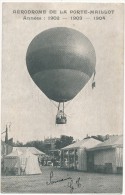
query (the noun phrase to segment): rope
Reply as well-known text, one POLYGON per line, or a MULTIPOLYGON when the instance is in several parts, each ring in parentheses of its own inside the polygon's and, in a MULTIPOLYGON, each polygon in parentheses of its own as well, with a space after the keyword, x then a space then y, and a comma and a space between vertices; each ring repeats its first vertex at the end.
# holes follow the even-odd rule
POLYGON ((96 84, 95 81, 95 77, 96 71, 94 71, 92 83, 92 90, 94 88, 96 84))
POLYGON ((53 105, 57 108, 59 107, 50 99, 49 98, 50 102, 52 102, 53 105))
POLYGON ((96 73, 96 71, 95 69, 93 76, 93 80, 91 81, 94 81, 96 73))

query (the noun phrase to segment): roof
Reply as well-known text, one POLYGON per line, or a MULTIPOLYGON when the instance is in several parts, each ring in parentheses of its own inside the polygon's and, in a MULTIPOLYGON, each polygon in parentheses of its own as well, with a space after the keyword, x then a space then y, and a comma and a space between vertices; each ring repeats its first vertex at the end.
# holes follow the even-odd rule
POLYGON ((22 153, 21 151, 15 150, 13 151, 9 154, 6 156, 4 157, 7 158, 11 158, 20 156, 22 153))
POLYGON ((109 136, 111 137, 107 140, 99 144, 98 144, 94 147, 89 149, 89 151, 92 150, 90 151, 97 150, 104 149, 118 147, 123 147, 123 135, 117 135, 113 136, 109 136))
POLYGON ((45 153, 39 150, 34 147, 13 147, 13 151, 17 150, 18 151, 22 152, 23 153, 28 149, 32 154, 36 155, 40 155, 45 154, 45 153))
POLYGON ((85 139, 74 143, 61 149, 62 150, 74 149, 81 148, 89 148, 93 147, 98 144, 102 142, 93 138, 87 138, 89 139, 85 139))

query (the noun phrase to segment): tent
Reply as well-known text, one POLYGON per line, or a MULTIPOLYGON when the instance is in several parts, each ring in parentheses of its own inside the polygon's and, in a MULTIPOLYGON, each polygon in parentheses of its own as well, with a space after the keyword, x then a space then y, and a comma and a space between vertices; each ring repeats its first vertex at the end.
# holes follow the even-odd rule
POLYGON ((10 154, 5 157, 4 162, 4 169, 7 175, 9 174, 10 175, 16 174, 17 175, 21 175, 36 174, 40 174, 42 173, 39 166, 38 160, 38 156, 35 155, 31 153, 29 149, 27 148, 28 149, 24 151, 26 152, 20 152, 19 150, 15 150, 10 154))
POLYGON ((97 172, 115 173, 122 173, 123 171, 123 135, 113 135, 115 136, 110 136, 109 139, 91 148, 88 148, 87 151, 88 155, 88 159, 91 159, 92 154, 94 157, 94 170, 97 172))
POLYGON ((17 150, 18 151, 23 153, 28 149, 32 154, 42 156, 40 155, 45 155, 45 153, 41 151, 34 147, 13 147, 13 151, 17 150))
POLYGON ((91 148, 95 146, 100 143, 102 142, 93 138, 87 138, 69 145, 61 149, 61 167, 64 168, 79 170, 83 171, 87 171, 88 167, 87 166, 87 149, 91 148))
POLYGON ((38 157, 30 152, 31 151, 27 149, 20 157, 20 166, 23 172, 24 170, 26 175, 29 174, 41 174, 41 172, 38 161, 38 157))
POLYGON ((4 171, 7 176, 8 174, 11 175, 15 174, 18 175, 20 174, 20 158, 19 157, 22 153, 16 150, 14 151, 8 155, 4 158, 4 171))

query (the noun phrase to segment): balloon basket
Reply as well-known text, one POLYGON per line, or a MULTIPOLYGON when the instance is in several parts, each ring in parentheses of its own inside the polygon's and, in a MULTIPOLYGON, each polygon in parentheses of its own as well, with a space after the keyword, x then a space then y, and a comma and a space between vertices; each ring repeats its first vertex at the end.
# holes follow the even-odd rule
POLYGON ((67 122, 67 118, 65 116, 60 118, 57 116, 56 119, 56 124, 66 124, 67 122))

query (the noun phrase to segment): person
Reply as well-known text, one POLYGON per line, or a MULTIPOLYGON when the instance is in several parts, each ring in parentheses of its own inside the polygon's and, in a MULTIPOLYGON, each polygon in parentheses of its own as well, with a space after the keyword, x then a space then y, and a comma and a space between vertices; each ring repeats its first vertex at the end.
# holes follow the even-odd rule
POLYGON ((81 187, 80 180, 80 176, 76 181, 77 187, 81 187))
POLYGON ((51 171, 50 174, 50 184, 52 181, 53 175, 53 171, 51 171))
POLYGON ((72 180, 68 183, 68 187, 70 187, 70 193, 72 193, 74 189, 73 184, 73 180, 71 179, 72 180))
POLYGON ((20 175, 25 175, 26 174, 25 169, 26 169, 25 165, 21 165, 20 170, 20 175))

